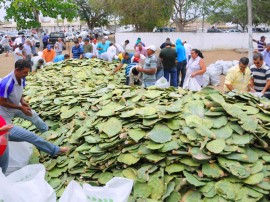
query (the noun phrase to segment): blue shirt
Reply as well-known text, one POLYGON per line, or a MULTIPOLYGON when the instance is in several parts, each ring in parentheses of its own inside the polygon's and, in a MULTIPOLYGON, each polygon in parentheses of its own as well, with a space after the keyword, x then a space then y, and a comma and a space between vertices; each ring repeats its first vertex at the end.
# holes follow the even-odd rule
POLYGON ((108 47, 107 49, 107 44, 105 43, 106 44, 102 44, 101 42, 99 43, 98 44, 96 48, 102 48, 102 50, 98 50, 99 55, 107 51, 108 47))
POLYGON ((59 62, 64 60, 64 58, 65 60, 64 55, 59 55, 55 57, 53 61, 54 62, 59 62))
POLYGON ((263 55, 263 58, 267 66, 270 67, 270 50, 268 53, 266 48, 261 54, 263 55))
POLYGON ((43 42, 48 42, 49 36, 45 35, 43 38, 43 42))
POLYGON ((133 56, 133 54, 131 53, 129 53, 129 58, 127 60, 123 58, 121 62, 123 64, 130 64, 131 63, 131 59, 133 56))
POLYGON ((84 52, 81 46, 78 47, 78 48, 75 46, 73 46, 72 49, 73 58, 75 59, 79 59, 81 55, 83 55, 84 52))

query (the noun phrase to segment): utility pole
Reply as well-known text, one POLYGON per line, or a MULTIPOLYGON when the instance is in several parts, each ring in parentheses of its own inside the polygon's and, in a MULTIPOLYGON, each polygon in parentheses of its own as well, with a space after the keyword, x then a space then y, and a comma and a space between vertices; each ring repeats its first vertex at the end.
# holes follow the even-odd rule
POLYGON ((249 54, 249 58, 250 64, 252 64, 253 58, 253 43, 252 38, 253 40, 252 27, 252 23, 253 25, 252 20, 252 0, 247 0, 248 14, 248 26, 249 42, 249 50, 248 48, 249 54))

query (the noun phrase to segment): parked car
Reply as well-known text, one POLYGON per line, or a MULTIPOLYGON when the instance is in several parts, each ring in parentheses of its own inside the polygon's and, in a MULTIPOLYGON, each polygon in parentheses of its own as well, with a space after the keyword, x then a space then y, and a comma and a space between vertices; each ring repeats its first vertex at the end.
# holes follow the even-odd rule
POLYGON ((10 37, 12 41, 14 41, 18 35, 18 32, 16 31, 9 31, 11 32, 7 32, 6 35, 10 37))
POLYGON ((241 31, 237 29, 230 29, 225 31, 227 33, 241 33, 241 31))
POLYGON ((107 36, 111 34, 111 32, 107 30, 103 30, 103 35, 107 36))
POLYGON ((103 36, 103 30, 100 28, 96 28, 95 30, 94 28, 94 33, 96 33, 97 32, 100 38, 101 37, 103 36))
POLYGON ((269 32, 269 30, 265 28, 252 28, 253 33, 254 32, 265 33, 269 32))
POLYGON ((0 31, 0 36, 2 36, 2 37, 6 35, 6 32, 2 31, 0 31))
POLYGON ((74 34, 70 32, 68 32, 64 35, 66 36, 65 39, 65 40, 71 42, 69 41, 74 41, 75 37, 76 38, 74 34))
POLYGON ((215 28, 211 28, 207 30, 207 33, 224 33, 219 29, 215 28))
POLYGON ((207 31, 207 29, 205 28, 199 28, 195 31, 198 33, 206 33, 207 31))
MULTIPOLYGON (((51 32, 49 35, 49 44, 53 46, 54 46, 58 39, 59 38, 61 38, 64 43, 65 43, 65 34, 62 32, 51 32)), ((64 46, 63 49, 65 50, 64 46)))
POLYGON ((162 28, 156 28, 154 32, 175 32, 176 30, 177 29, 173 27, 167 28, 169 27, 164 27, 162 28))

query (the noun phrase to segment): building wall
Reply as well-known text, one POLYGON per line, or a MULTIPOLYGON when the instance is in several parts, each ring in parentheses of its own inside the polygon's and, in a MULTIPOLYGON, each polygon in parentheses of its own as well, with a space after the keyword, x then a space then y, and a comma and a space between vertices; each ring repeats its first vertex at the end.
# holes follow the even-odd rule
MULTIPOLYGON (((154 45, 158 48, 165 41, 168 36, 174 44, 179 37, 182 41, 186 41, 190 44, 195 48, 203 50, 216 50, 225 49, 229 50, 234 49, 248 49, 248 33, 182 33, 178 32, 158 33, 137 33, 129 32, 127 33, 116 33, 115 37, 116 43, 121 44, 128 39, 130 43, 127 48, 128 50, 132 50, 135 43, 138 37, 141 37, 142 41, 147 45, 154 45)), ((253 33, 253 39, 259 40, 262 35, 268 37, 270 33, 253 33)), ((256 43, 253 43, 254 48, 257 48, 256 43)), ((266 38, 266 42, 269 40, 266 38)))

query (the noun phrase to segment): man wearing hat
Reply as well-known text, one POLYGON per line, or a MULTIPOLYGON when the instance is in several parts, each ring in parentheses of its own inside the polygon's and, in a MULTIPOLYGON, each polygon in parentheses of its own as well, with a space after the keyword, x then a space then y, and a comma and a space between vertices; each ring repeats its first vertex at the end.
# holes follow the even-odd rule
POLYGON ((143 68, 139 66, 136 68, 139 73, 140 71, 143 75, 143 86, 145 87, 154 86, 156 81, 156 74, 155 76, 157 69, 157 60, 155 56, 156 47, 153 45, 149 45, 151 46, 146 47, 147 51, 147 56, 145 60, 143 68))
POLYGON ((43 49, 43 53, 42 57, 46 62, 46 63, 50 62, 54 62, 53 61, 56 55, 55 51, 53 50, 50 44, 49 43, 44 51, 43 49))
POLYGON ((263 52, 266 46, 266 42, 265 41, 266 37, 265 36, 261 36, 260 40, 257 40, 253 39, 253 41, 257 43, 258 51, 258 52, 262 53, 260 52, 263 52))

